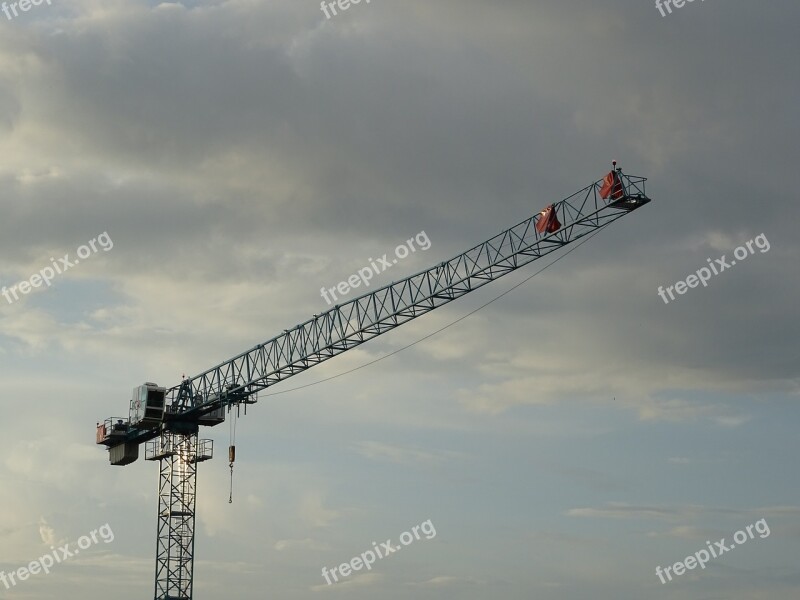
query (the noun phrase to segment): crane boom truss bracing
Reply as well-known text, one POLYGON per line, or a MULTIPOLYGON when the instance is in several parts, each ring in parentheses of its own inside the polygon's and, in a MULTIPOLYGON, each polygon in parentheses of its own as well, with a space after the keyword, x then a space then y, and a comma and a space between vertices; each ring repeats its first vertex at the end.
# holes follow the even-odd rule
POLYGON ((455 299, 609 224, 649 201, 644 191, 646 178, 626 175, 617 170, 624 189, 623 198, 609 203, 600 197, 598 181, 554 205, 559 221, 565 224, 554 234, 541 234, 535 227, 541 212, 461 254, 436 266, 341 304, 219 365, 183 382, 167 391, 167 416, 192 417, 241 400, 352 348, 455 299))

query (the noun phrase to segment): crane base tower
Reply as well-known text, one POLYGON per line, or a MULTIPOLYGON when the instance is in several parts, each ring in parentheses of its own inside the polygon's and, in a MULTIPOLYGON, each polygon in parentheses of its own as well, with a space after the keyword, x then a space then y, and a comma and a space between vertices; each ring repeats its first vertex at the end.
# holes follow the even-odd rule
POLYGON ((196 498, 197 464, 213 458, 213 441, 207 439, 199 440, 196 425, 193 431, 183 432, 163 431, 159 437, 146 443, 146 460, 159 462, 157 549, 155 581, 155 600, 192 600, 196 498))

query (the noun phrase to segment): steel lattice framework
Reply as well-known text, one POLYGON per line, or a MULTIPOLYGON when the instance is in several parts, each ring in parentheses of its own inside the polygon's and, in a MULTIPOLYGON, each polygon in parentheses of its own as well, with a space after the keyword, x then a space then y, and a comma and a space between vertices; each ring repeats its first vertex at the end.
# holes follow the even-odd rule
POLYGON ((619 169, 613 172, 614 200, 608 202, 601 197, 602 179, 551 206, 562 226, 550 234, 536 230, 546 211, 542 211, 448 261, 340 304, 238 355, 167 390, 163 418, 155 423, 147 418, 134 424, 130 419, 110 419, 98 427, 98 443, 105 444, 112 452, 124 448, 111 463, 123 465, 137 460, 137 445, 146 441, 146 459, 160 461, 159 510, 155 600, 192 600, 197 463, 212 458, 212 441, 198 439, 199 426, 222 423, 226 409, 254 403, 258 392, 344 352, 458 298, 606 226, 650 201, 645 192, 645 178, 626 175, 619 169))
POLYGON ((284 380, 483 286, 592 232, 602 228, 649 201, 645 194, 645 178, 626 175, 618 171, 626 193, 623 198, 610 204, 599 196, 600 180, 554 205, 559 221, 566 224, 554 234, 541 234, 535 227, 541 212, 457 256, 436 266, 341 304, 267 341, 168 390, 169 412, 178 415, 201 414, 239 400, 284 380))
POLYGON ((158 460, 160 464, 156 570, 155 579, 155 600, 191 600, 193 583, 194 537, 196 498, 196 484, 197 464, 212 457, 213 443, 209 440, 199 440, 196 432, 186 433, 164 432, 158 439, 148 442, 146 450, 146 460, 158 460))

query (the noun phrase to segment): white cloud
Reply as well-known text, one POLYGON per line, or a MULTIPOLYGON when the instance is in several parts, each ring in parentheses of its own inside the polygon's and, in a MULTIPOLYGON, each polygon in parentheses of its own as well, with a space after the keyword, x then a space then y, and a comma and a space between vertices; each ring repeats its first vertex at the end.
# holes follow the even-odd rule
POLYGON ((44 517, 41 517, 39 523, 39 531, 42 541, 45 546, 54 546, 58 544, 59 540, 56 539, 55 531, 52 527, 48 525, 44 517))
POLYGON ((303 494, 300 500, 297 510, 299 515, 309 526, 319 528, 327 527, 341 516, 341 512, 324 506, 324 495, 320 492, 310 491, 303 494))
POLYGON ((310 538, 292 540, 292 539, 279 540, 275 543, 274 548, 279 551, 291 550, 298 551, 305 551, 310 550, 317 551, 321 551, 330 549, 330 546, 326 543, 311 539, 310 538))
POLYGON ((439 466, 447 462, 463 456, 459 453, 450 451, 432 451, 409 447, 398 446, 376 441, 364 441, 354 444, 355 450, 361 455, 371 460, 381 461, 407 465, 417 464, 425 466, 439 466))
POLYGON ((310 588, 312 592, 338 592, 351 590, 354 588, 365 588, 377 586, 382 583, 384 579, 383 575, 376 573, 359 573, 345 580, 342 580, 336 583, 315 585, 310 588))

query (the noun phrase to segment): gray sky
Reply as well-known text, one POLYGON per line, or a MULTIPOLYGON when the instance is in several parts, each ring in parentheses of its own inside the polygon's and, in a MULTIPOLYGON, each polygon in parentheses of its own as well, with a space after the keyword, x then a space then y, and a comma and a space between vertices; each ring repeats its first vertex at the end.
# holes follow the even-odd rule
MULTIPOLYGON (((0 375, 6 394, 0 429, 0 571, 10 572, 108 522, 115 536, 8 590, 0 583, 0 598, 109 597, 131 600, 153 593, 157 467, 142 460, 124 469, 111 468, 93 439, 96 420, 126 414, 131 388, 147 380, 171 386, 328 308, 319 294, 423 230, 432 242, 373 280, 383 285, 451 257, 603 176, 616 158, 627 173, 646 176, 652 204, 624 218, 530 282, 446 331, 366 369, 309 388, 262 398, 238 424, 234 505, 228 505, 227 424, 204 432, 216 442, 217 459, 200 465, 195 598, 280 598, 571 599, 788 600, 800 592, 800 487, 792 476, 798 447, 798 207, 793 185, 800 136, 797 2, 693 1, 663 17, 653 3, 627 0, 364 1, 327 19, 317 1, 222 1, 167 3, 126 0, 48 0, 10 19, 0 12, 0 284, 11 287, 104 233, 114 243, 10 304, 0 295, 0 375), (437 534, 330 587, 320 574, 429 519, 437 534), (763 518, 771 533, 662 585, 654 568, 669 566, 763 518), (762 234, 766 243, 720 274, 666 304, 657 293, 762 234)), ((540 262, 274 388, 274 394, 342 373, 418 340, 498 295, 540 268, 540 262)))

